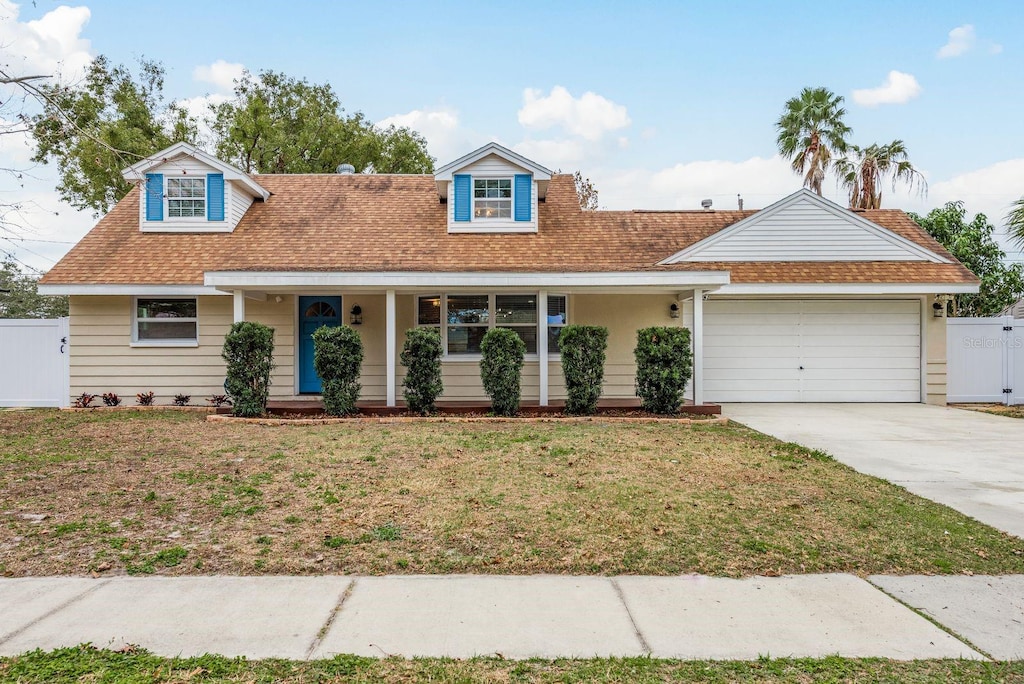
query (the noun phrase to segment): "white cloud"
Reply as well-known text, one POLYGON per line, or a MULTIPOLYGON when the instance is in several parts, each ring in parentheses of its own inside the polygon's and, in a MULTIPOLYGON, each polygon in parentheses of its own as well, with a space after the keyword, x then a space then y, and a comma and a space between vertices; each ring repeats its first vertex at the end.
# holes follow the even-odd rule
POLYGON ((429 153, 436 158, 438 165, 443 165, 490 141, 485 136, 462 126, 457 111, 447 108, 428 109, 424 108, 388 117, 377 122, 381 126, 386 127, 391 125, 409 128, 423 135, 427 141, 429 153))
POLYGON ((197 66, 193 72, 193 79, 197 81, 210 84, 216 87, 220 92, 227 93, 233 92, 234 81, 240 79, 245 69, 244 65, 240 63, 229 63, 221 58, 211 64, 197 66))
POLYGON ((874 107, 884 104, 904 104, 921 93, 922 88, 913 75, 899 71, 891 70, 885 82, 880 87, 864 89, 855 89, 851 95, 856 103, 866 107, 874 107))
POLYGON ((523 95, 523 105, 518 114, 518 122, 525 128, 543 130, 559 126, 570 134, 580 136, 591 141, 598 140, 607 132, 624 128, 630 125, 631 121, 625 106, 617 104, 595 93, 588 91, 578 98, 574 98, 568 90, 561 86, 555 86, 547 96, 540 89, 525 88, 523 95))
POLYGON ((1003 52, 1003 45, 996 43, 991 43, 988 48, 989 54, 994 55, 999 54, 1003 52))
POLYGON ((683 163, 657 170, 641 169, 595 169, 590 175, 599 189, 602 208, 619 209, 700 209, 702 199, 712 199, 716 209, 737 209, 737 193, 743 196, 745 207, 749 209, 763 207, 801 188, 801 177, 791 171, 789 163, 778 156, 768 158, 755 157, 740 161, 706 160, 683 163))
POLYGON ((19 21, 20 7, 8 0, 0 0, 0 49, 4 67, 16 74, 45 75, 51 76, 59 74, 66 80, 73 80, 79 77, 92 59, 90 41, 82 38, 81 34, 91 15, 87 7, 60 6, 48 12, 38 19, 26 22, 19 21))
POLYGON ((584 141, 578 139, 526 139, 514 145, 512 149, 525 157, 553 170, 561 169, 566 173, 581 167, 581 162, 586 159, 591 148, 584 141))
POLYGON ((976 36, 974 26, 970 24, 964 24, 953 29, 949 32, 947 43, 939 49, 936 56, 939 58, 948 58, 960 56, 971 50, 976 41, 976 36))
MULTIPOLYGON (((962 200, 970 214, 984 213, 991 223, 1001 229, 1005 226, 1005 220, 1012 203, 1024 196, 1024 157, 1002 161, 982 168, 959 174, 947 180, 933 183, 929 190, 929 205, 933 207, 940 206, 949 201, 962 200)), ((1021 249, 1014 246, 1014 251, 1021 249)))

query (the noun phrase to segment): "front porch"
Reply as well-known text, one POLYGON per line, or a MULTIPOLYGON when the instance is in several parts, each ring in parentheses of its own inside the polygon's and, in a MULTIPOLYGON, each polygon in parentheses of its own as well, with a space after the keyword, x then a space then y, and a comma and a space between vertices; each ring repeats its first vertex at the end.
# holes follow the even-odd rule
MULTIPOLYGON (((270 400, 267 405, 267 412, 272 415, 318 415, 324 412, 323 402, 316 398, 299 398, 294 400, 270 400)), ((443 413, 458 414, 474 414, 485 413, 490 410, 490 402, 477 400, 470 401, 440 400, 437 404, 438 410, 443 413)), ((388 406, 386 401, 368 400, 356 402, 361 414, 373 416, 383 416, 403 414, 407 410, 404 400, 398 399, 395 406, 388 406)), ((597 414, 639 410, 640 406, 639 398, 604 398, 598 401, 597 414)), ((521 413, 528 416, 557 414, 564 410, 565 400, 556 399, 543 406, 537 401, 524 401, 520 403, 521 413)), ((688 398, 680 409, 680 413, 695 415, 720 415, 722 411, 721 405, 705 403, 697 406, 688 398)))
MULTIPOLYGON (((285 274, 229 273, 207 274, 205 283, 231 296, 233 321, 261 320, 264 311, 291 310, 294 324, 278 330, 278 345, 292 353, 278 373, 292 387, 290 392, 278 380, 272 398, 294 410, 320 393, 318 377, 314 389, 307 380, 313 375, 311 334, 327 314, 334 317, 334 324, 353 325, 360 333, 365 348, 362 382, 365 411, 403 412, 401 397, 402 368, 399 357, 406 328, 429 325, 440 330, 445 351, 442 361, 444 392, 439 403, 443 410, 478 412, 490 406, 479 379, 479 344, 485 331, 501 326, 515 330, 528 346, 523 371, 523 408, 533 413, 557 413, 564 407, 565 391, 556 339, 565 324, 600 325, 609 330, 602 409, 623 411, 637 408, 634 351, 637 330, 653 326, 681 326, 691 330, 693 371, 686 395, 688 412, 718 413, 718 406, 703 408, 703 304, 706 294, 727 282, 727 274, 689 271, 657 273, 549 274, 415 274, 297 273, 285 274), (260 313, 247 311, 253 303, 260 313)), ((319 411, 318 402, 306 410, 319 411)))

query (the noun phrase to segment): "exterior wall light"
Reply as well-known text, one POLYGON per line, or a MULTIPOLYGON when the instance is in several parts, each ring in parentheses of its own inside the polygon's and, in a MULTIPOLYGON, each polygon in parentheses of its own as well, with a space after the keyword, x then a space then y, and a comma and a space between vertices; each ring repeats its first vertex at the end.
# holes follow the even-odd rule
POLYGON ((669 312, 670 318, 676 319, 680 317, 680 308, 677 302, 670 303, 669 312))
POLYGON ((362 308, 357 304, 352 307, 350 311, 350 323, 353 325, 358 325, 362 324, 362 308))
POLYGON ((942 318, 945 311, 945 305, 937 301, 932 304, 933 312, 933 316, 937 318, 942 318))

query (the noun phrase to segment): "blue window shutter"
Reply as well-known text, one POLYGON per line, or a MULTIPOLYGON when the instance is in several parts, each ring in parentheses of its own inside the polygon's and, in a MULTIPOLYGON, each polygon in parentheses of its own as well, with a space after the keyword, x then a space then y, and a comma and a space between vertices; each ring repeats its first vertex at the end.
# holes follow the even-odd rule
POLYGON ((146 195, 146 221, 163 221, 163 174, 150 173, 146 175, 145 197, 146 195))
POLYGON ((207 175, 207 219, 210 221, 223 221, 225 217, 225 197, 224 178, 223 174, 217 173, 212 173, 207 175))
POLYGON ((471 220, 471 207, 472 203, 471 194, 471 187, 472 185, 471 176, 466 174, 457 174, 453 176, 454 184, 454 220, 458 222, 467 222, 471 220))
POLYGON ((514 180, 514 217, 515 221, 531 221, 532 197, 532 174, 516 174, 514 180))

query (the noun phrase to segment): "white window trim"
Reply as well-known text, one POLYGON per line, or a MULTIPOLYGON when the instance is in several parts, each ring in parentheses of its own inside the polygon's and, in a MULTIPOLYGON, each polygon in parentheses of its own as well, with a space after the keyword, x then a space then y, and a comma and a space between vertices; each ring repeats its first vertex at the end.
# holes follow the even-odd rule
POLYGON ((157 347, 181 347, 186 348, 199 346, 200 326, 198 312, 198 297, 192 296, 161 296, 138 295, 131 298, 131 338, 130 347, 134 348, 157 347), (197 317, 176 318, 172 320, 179 322, 196 322, 196 340, 184 339, 150 340, 139 340, 138 335, 138 321, 155 320, 159 319, 139 319, 138 314, 138 299, 185 300, 192 300, 196 302, 197 317))
POLYGON ((514 176, 501 175, 500 176, 480 175, 482 176, 471 175, 471 196, 470 219, 470 223, 487 224, 502 224, 510 222, 515 222, 515 180, 514 176), (509 207, 509 217, 493 217, 489 218, 476 216, 476 204, 478 199, 482 201, 504 201, 504 198, 477 198, 475 195, 475 185, 478 180, 483 181, 498 181, 505 180, 509 181, 510 188, 509 207))
POLYGON ((163 199, 164 221, 175 223, 181 222, 186 223, 206 222, 208 214, 208 185, 206 177, 197 175, 190 175, 186 176, 164 176, 163 199), (168 190, 168 184, 174 180, 198 180, 202 183, 203 193, 203 212, 201 216, 171 216, 170 211, 170 203, 172 200, 191 200, 199 198, 170 198, 168 190))
MULTIPOLYGON (((469 363, 478 363, 482 358, 481 353, 448 353, 448 293, 418 293, 414 295, 413 318, 414 327, 439 328, 442 342, 442 362, 469 363), (420 299, 438 298, 440 302, 440 324, 420 324, 419 319, 419 305, 420 299)), ((538 292, 505 292, 497 293, 486 293, 488 297, 488 324, 452 324, 454 328, 463 325, 467 327, 484 327, 489 330, 500 327, 535 327, 539 338, 541 331, 541 315, 548 316, 546 311, 542 313, 539 309, 539 299, 537 305, 537 322, 533 324, 523 323, 497 325, 495 316, 496 300, 497 295, 528 296, 540 297, 538 292)), ((552 327, 563 327, 570 324, 570 296, 565 293, 549 293, 548 298, 557 297, 565 297, 566 322, 559 326, 545 326, 546 330, 552 327)), ((539 361, 539 352, 533 352, 524 354, 524 361, 539 361)), ((560 352, 549 350, 547 357, 551 360, 561 360, 560 352)), ((453 296, 484 296, 482 292, 453 293, 453 296)))

